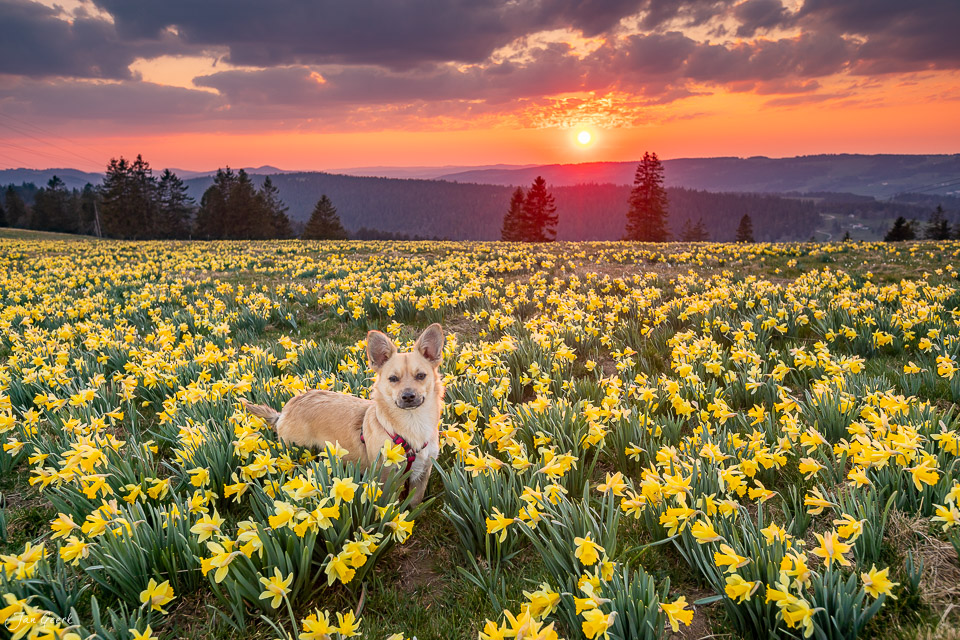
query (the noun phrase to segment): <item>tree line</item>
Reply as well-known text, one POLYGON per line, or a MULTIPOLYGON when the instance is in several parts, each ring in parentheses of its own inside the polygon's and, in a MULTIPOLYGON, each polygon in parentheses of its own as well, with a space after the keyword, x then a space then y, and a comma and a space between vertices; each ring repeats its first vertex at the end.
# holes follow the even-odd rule
MULTIPOLYGON (((88 183, 82 190, 68 190, 62 180, 54 175, 44 188, 25 184, 19 189, 9 184, 0 203, 0 226, 13 226, 51 232, 76 233, 123 239, 279 239, 295 237, 287 209, 269 175, 258 190, 245 170, 218 169, 211 186, 206 189, 198 205, 182 179, 167 168, 157 177, 148 163, 139 154, 133 162, 124 158, 110 159, 102 185, 96 187, 88 183), (22 194, 31 200, 29 207, 22 194)), ((310 219, 300 236, 306 239, 345 239, 347 234, 329 198, 323 196, 317 203, 310 219)))
POLYGON ((921 237, 925 239, 937 241, 956 239, 960 239, 960 225, 956 225, 956 229, 953 229, 942 206, 938 204, 926 225, 922 227, 917 220, 907 220, 903 215, 897 218, 883 239, 887 242, 895 242, 915 240, 921 237))
MULTIPOLYGON (((626 225, 624 240, 650 242, 665 242, 673 238, 668 221, 668 195, 664 186, 663 165, 655 153, 646 152, 635 172, 634 183, 627 200, 626 225)), ((557 209, 553 195, 549 192, 542 176, 538 176, 527 193, 519 186, 513 193, 501 229, 501 241, 548 242, 556 239, 557 209)), ((684 220, 678 239, 685 242, 701 242, 710 240, 710 235, 701 216, 695 223, 689 217, 684 220)), ((749 214, 744 214, 740 219, 735 235, 735 242, 755 242, 752 219, 749 214)))

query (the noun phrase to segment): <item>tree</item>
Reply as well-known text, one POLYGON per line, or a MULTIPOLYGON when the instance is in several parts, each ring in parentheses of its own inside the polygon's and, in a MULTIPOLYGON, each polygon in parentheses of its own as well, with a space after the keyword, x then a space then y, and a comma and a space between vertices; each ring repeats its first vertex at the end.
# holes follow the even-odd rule
POLYGON ((190 237, 192 217, 195 206, 195 200, 188 195, 187 187, 179 177, 168 169, 161 174, 157 187, 157 206, 156 237, 181 239, 190 237))
POLYGON ((501 241, 522 241, 524 236, 523 223, 523 214, 525 199, 526 196, 522 187, 519 187, 513 192, 508 210, 504 217, 503 224, 501 230, 501 241))
POLYGON ((745 214, 740 220, 736 233, 735 241, 738 243, 755 243, 752 219, 749 215, 745 214))
POLYGON ((895 221, 893 226, 884 237, 884 241, 889 242, 896 242, 914 240, 916 236, 912 221, 908 222, 903 216, 899 216, 895 221))
POLYGON ((25 204, 20 196, 11 183, 7 188, 5 193, 4 202, 7 220, 10 226, 15 227, 26 227, 29 223, 29 215, 25 204))
POLYGON ((945 215, 942 205, 938 205, 933 213, 925 230, 925 238, 936 241, 947 240, 951 239, 951 226, 945 215))
POLYGON ((66 233, 76 233, 78 228, 78 221, 79 217, 74 200, 61 179, 54 174, 49 181, 46 188, 38 190, 34 200, 32 222, 31 227, 38 230, 66 233))
POLYGON ((264 210, 264 226, 269 228, 268 234, 264 237, 277 238, 289 238, 293 236, 290 219, 287 214, 288 209, 279 196, 279 190, 273 183, 270 176, 266 176, 265 180, 259 192, 264 210))
POLYGON ((646 152, 635 173, 634 184, 630 196, 625 239, 634 241, 655 242, 663 242, 669 239, 669 232, 667 226, 667 214, 668 202, 664 186, 663 167, 656 154, 646 152))
POLYGON ((697 223, 694 226, 691 219, 687 218, 681 231, 681 240, 684 242, 702 242, 709 241, 709 234, 706 229, 702 218, 699 218, 697 223))
POLYGON ((239 169, 236 175, 236 179, 230 186, 227 196, 227 217, 224 238, 233 239, 250 239, 271 237, 272 232, 272 221, 269 220, 253 182, 244 169, 239 169))
POLYGON ((100 191, 102 202, 101 215, 102 233, 108 237, 131 239, 140 239, 158 237, 157 216, 158 205, 157 182, 148 163, 138 154, 136 160, 132 163, 123 158, 110 160, 100 191))
POLYGON ((307 240, 344 240, 348 238, 348 234, 343 226, 335 208, 328 196, 324 194, 318 201, 300 238, 307 240))
POLYGON ((0 227, 6 227, 10 226, 9 222, 8 222, 5 208, 3 204, 4 203, 0 203, 0 227))
POLYGON ((218 169, 213 183, 202 195, 199 209, 197 213, 194 225, 194 237, 210 239, 226 237, 225 232, 228 213, 228 198, 234 184, 237 180, 237 175, 228 167, 224 169, 218 169))
POLYGON ((546 181, 539 175, 533 183, 526 195, 521 220, 522 240, 526 242, 550 242, 555 240, 558 218, 554 198, 547 189, 546 181))
POLYGON ((851 242, 852 240, 849 230, 846 230, 844 235, 842 239, 843 242, 851 242))

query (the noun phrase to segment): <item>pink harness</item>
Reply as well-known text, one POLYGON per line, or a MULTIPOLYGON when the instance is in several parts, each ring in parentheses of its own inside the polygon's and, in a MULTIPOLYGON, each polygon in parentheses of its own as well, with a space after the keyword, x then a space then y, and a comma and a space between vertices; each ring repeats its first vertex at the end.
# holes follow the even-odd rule
MULTIPOLYGON (((407 462, 405 470, 405 473, 410 471, 419 451, 415 449, 399 434, 395 434, 392 438, 392 442, 401 446, 404 450, 407 462)), ((365 444, 365 440, 361 426, 360 442, 365 444)), ((420 449, 421 451, 426 445, 420 449)))

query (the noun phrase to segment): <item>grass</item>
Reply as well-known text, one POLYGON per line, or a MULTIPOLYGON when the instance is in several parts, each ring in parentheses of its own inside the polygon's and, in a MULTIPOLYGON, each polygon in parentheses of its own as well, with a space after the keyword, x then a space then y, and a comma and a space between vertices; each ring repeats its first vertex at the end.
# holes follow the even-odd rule
MULTIPOLYGON (((323 600, 302 603, 299 613, 306 615, 314 607, 336 610, 361 609, 366 637, 383 638, 397 631, 416 638, 475 638, 484 619, 496 619, 500 615, 484 592, 462 577, 457 535, 441 513, 439 499, 419 517, 411 540, 392 549, 361 589, 354 591, 341 588, 324 591, 323 600)), ((943 582, 946 576, 956 576, 957 557, 943 550, 925 574, 926 594, 899 593, 899 599, 888 604, 870 625, 867 636, 899 638, 955 638, 960 615, 958 594, 936 601, 935 588, 948 590, 956 585, 943 582)), ((42 540, 49 532, 48 522, 57 514, 21 474, 0 477, 0 488, 6 500, 8 540, 0 546, 0 554, 18 552, 26 542, 42 540)), ((165 622, 165 638, 237 638, 232 630, 218 621, 207 606, 211 598, 202 591, 180 599, 165 622)), ((671 592, 686 594, 689 601, 709 594, 698 576, 672 547, 665 545, 644 550, 636 560, 657 579, 671 579, 671 592)), ((358 323, 346 322, 315 309, 300 307, 295 310, 299 337, 349 346, 363 338, 368 328, 358 323)), ((735 268, 738 276, 761 275, 775 281, 793 279, 805 272, 825 266, 820 256, 807 256, 796 259, 781 256, 733 265, 707 265, 699 271, 714 275, 735 268)), ((894 262, 866 265, 857 251, 831 256, 830 269, 847 269, 863 275, 869 268, 880 282, 890 282, 941 266, 938 257, 921 256, 908 267, 894 262)), ((514 561, 506 587, 508 608, 521 599, 523 590, 532 590, 546 576, 538 558, 528 546, 514 561)), ((684 637, 723 637, 732 631, 719 604, 697 609, 697 626, 684 631, 684 637)), ((867 375, 884 375, 893 384, 891 370, 903 366, 906 356, 877 356, 867 361, 867 375)), ((0 228, 0 238, 15 240, 90 240, 86 238, 0 228)), ((916 544, 919 533, 890 533, 891 566, 901 562, 909 544, 916 544)), ((620 528, 623 549, 650 542, 648 537, 630 518, 624 518, 620 528)), ((233 272, 221 279, 232 284, 277 284, 282 278, 265 278, 251 272, 233 272)), ((477 326, 455 314, 448 314, 442 322, 471 340, 477 336, 477 326)), ((242 634, 250 640, 273 638, 276 633, 261 621, 242 634)), ((256 339, 262 345, 273 344, 288 329, 271 325, 256 339)), ((603 272, 615 277, 632 274, 639 266, 604 264, 603 272)), ((663 353, 641 349, 640 356, 666 370, 663 353)), ((798 477, 795 469, 777 479, 776 488, 787 486, 798 477)), ((442 484, 434 475, 427 496, 442 496, 442 484)), ((673 266, 663 268, 663 283, 684 269, 673 266)), ((580 366, 572 370, 575 377, 587 377, 588 372, 580 366)), ((600 362, 613 363, 608 351, 602 352, 600 362)), ((602 470, 597 468, 593 480, 602 480, 602 470)), ((896 579, 902 583, 907 577, 899 575, 896 579)), ((554 277, 564 277, 555 270, 554 277)))

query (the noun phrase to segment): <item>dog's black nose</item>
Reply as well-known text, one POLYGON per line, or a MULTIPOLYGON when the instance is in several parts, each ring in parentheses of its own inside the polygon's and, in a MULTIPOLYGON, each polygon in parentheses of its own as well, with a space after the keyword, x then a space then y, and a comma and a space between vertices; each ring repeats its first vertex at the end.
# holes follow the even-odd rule
POLYGON ((416 393, 412 390, 404 390, 401 395, 401 400, 405 403, 413 403, 416 399, 416 393))

